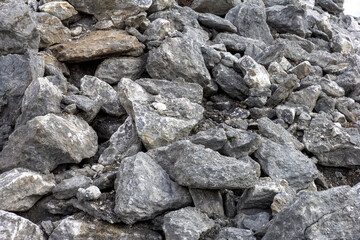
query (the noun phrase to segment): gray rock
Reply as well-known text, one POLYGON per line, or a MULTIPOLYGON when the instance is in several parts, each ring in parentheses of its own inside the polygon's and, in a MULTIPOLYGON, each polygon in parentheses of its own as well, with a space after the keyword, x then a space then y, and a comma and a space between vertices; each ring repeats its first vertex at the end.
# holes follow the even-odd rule
POLYGON ((0 154, 1 172, 16 167, 24 167, 33 170, 43 172, 47 170, 51 171, 61 164, 66 163, 79 163, 82 159, 92 157, 97 151, 98 146, 96 133, 86 122, 72 115, 66 116, 57 116, 53 114, 46 114, 48 115, 36 117, 18 128, 13 132, 9 138, 9 142, 0 154))
POLYGON ((346 36, 338 34, 331 38, 330 46, 332 51, 334 52, 338 52, 342 54, 350 54, 354 52, 354 46, 350 38, 346 36))
POLYGON ((138 84, 130 80, 123 78, 119 84, 120 100, 122 104, 135 123, 138 134, 146 148, 149 149, 166 145, 188 136, 193 127, 201 120, 203 112, 203 108, 199 105, 185 98, 177 98, 171 99, 163 97, 160 95, 155 96, 148 93, 138 84))
POLYGON ((216 225, 212 219, 208 218, 206 214, 201 212, 198 208, 188 207, 175 211, 169 213, 164 216, 164 222, 162 228, 165 234, 166 239, 178 240, 182 239, 195 240, 200 239, 200 236, 208 231, 216 225))
POLYGON ((274 196, 273 201, 271 205, 272 214, 273 216, 277 214, 282 211, 285 207, 293 203, 295 199, 296 195, 296 191, 291 187, 289 185, 287 181, 285 180, 281 180, 280 183, 282 185, 283 189, 284 190, 274 196))
POLYGON ((293 74, 291 74, 281 82, 270 98, 268 99, 267 106, 272 107, 274 107, 279 104, 287 98, 291 94, 293 90, 299 82, 299 79, 293 74))
POLYGON ((42 12, 45 12, 50 14, 56 17, 61 20, 64 20, 69 18, 77 14, 78 13, 74 8, 74 7, 67 2, 61 1, 51 1, 39 6, 39 10, 42 12))
POLYGON ((143 34, 146 39, 147 42, 148 40, 148 46, 151 41, 161 41, 165 39, 167 37, 171 36, 175 31, 174 27, 172 26, 171 25, 170 21, 161 18, 157 18, 152 22, 150 24, 146 29, 143 34))
POLYGON ((33 19, 31 9, 22 1, 3 1, 0 5, 0 55, 13 54, 24 54, 28 50, 33 50, 38 51, 40 40, 40 35, 36 29, 36 25, 33 19))
POLYGON ((344 8, 343 10, 342 5, 344 1, 324 0, 316 0, 316 5, 320 6, 321 8, 330 13, 334 14, 338 14, 344 11, 344 8), (341 4, 337 4, 340 3, 341 1, 341 4))
POLYGON ((197 144, 203 145, 207 148, 209 148, 216 151, 222 149, 225 144, 228 141, 225 130, 222 128, 216 128, 214 129, 209 129, 205 131, 201 131, 197 133, 197 134, 190 137, 189 139, 192 143, 197 144))
POLYGON ((68 199, 76 196, 77 193, 79 188, 85 188, 89 187, 92 183, 92 181, 89 177, 85 177, 85 176, 80 175, 61 181, 53 190, 53 195, 56 199, 60 199, 60 200, 64 199, 68 199))
POLYGON ((254 119, 259 119, 263 117, 272 118, 274 118, 276 115, 276 111, 274 109, 265 107, 263 108, 257 108, 255 107, 250 109, 250 117, 254 119))
POLYGON ((263 211, 256 214, 250 215, 245 215, 241 223, 243 227, 250 230, 254 232, 256 232, 261 229, 269 222, 270 214, 267 212, 263 211))
POLYGON ((274 122, 267 118, 262 118, 258 120, 258 127, 261 135, 277 143, 284 145, 288 145, 293 147, 298 150, 302 150, 304 149, 304 145, 290 133, 280 125, 279 124, 275 124, 274 122))
POLYGON ((85 189, 83 188, 79 188, 77 193, 76 196, 78 200, 83 201, 89 201, 96 200, 101 196, 101 192, 98 187, 94 186, 90 186, 85 189))
POLYGON ((180 208, 191 204, 191 198, 187 189, 180 186, 171 180, 166 172, 150 157, 141 152, 132 157, 125 158, 121 163, 115 184, 116 193, 115 208, 115 212, 120 218, 124 222, 131 225, 137 221, 150 219, 168 210, 180 208))
POLYGON ((321 116, 319 116, 312 119, 309 128, 305 132, 303 140, 306 149, 316 155, 318 159, 318 163, 325 166, 348 167, 356 166, 360 165, 358 156, 360 149, 360 138, 358 129, 352 128, 344 128, 321 116))
POLYGON ((183 78, 187 81, 197 83, 204 87, 210 84, 211 76, 207 69, 202 56, 200 44, 197 42, 188 38, 170 38, 162 43, 161 46, 150 51, 146 67, 147 71, 152 78, 172 80, 178 78, 183 78))
POLYGON ((343 97, 342 98, 338 98, 336 104, 336 109, 341 113, 345 115, 346 119, 350 122, 356 122, 358 121, 358 117, 355 112, 352 112, 353 107, 354 109, 355 102, 356 101, 351 98, 343 97))
POLYGON ((231 227, 222 228, 217 237, 216 240, 256 240, 255 236, 253 236, 253 232, 250 230, 242 229, 231 227))
POLYGON ((172 0, 153 0, 153 2, 151 6, 148 10, 149 14, 150 13, 161 11, 171 6, 172 6, 173 3, 172 0))
POLYGON ((138 79, 145 70, 146 58, 142 57, 119 57, 117 58, 109 58, 105 60, 98 66, 96 71, 95 76, 104 81, 110 84, 115 84, 119 82, 123 78, 138 79))
POLYGON ((110 141, 110 145, 104 151, 100 156, 98 161, 100 164, 107 165, 114 163, 114 162, 122 160, 123 158, 131 156, 137 153, 141 150, 142 146, 141 142, 136 131, 136 128, 130 116, 125 121, 111 137, 109 141, 110 141))
POLYGON ((223 200, 220 191, 213 190, 193 189, 189 189, 190 191, 191 196, 194 202, 194 206, 199 209, 210 217, 220 218, 226 216, 224 215, 223 200))
POLYGON ((257 62, 267 67, 272 63, 275 62, 280 62, 286 53, 286 45, 279 42, 276 42, 278 43, 265 47, 263 51, 261 51, 255 56, 253 56, 253 57, 256 61, 257 62))
POLYGON ((278 105, 275 109, 276 109, 276 114, 278 118, 289 124, 292 124, 294 122, 296 114, 296 108, 286 106, 282 105, 278 105))
POLYGON ((316 102, 320 94, 322 89, 320 85, 314 85, 309 87, 308 87, 299 91, 291 93, 287 100, 288 101, 284 104, 286 105, 294 107, 301 107, 311 112, 314 108, 316 104, 316 102))
POLYGON ((260 148, 254 153, 259 162, 263 170, 267 175, 273 179, 279 180, 284 179, 288 181, 290 186, 297 190, 305 189, 310 185, 315 178, 317 174, 317 169, 315 165, 312 160, 291 146, 283 145, 270 141, 272 140, 263 139, 260 148))
POLYGON ((45 115, 49 113, 61 113, 60 104, 62 97, 62 92, 55 86, 49 82, 47 78, 38 78, 33 80, 26 90, 22 99, 21 114, 18 119, 16 123, 17 127, 23 124, 37 116, 41 116, 45 115))
POLYGON ((306 57, 306 60, 310 62, 311 64, 312 65, 319 66, 323 68, 327 67, 331 65, 335 65, 346 62, 345 61, 344 58, 340 53, 330 53, 325 51, 319 50, 313 52, 306 57))
POLYGON ((74 216, 70 216, 60 221, 59 225, 55 228, 51 235, 50 234, 49 240, 77 239, 117 239, 120 237, 124 239, 141 240, 145 239, 152 240, 161 240, 162 238, 160 234, 145 228, 140 227, 126 226, 120 226, 111 224, 101 221, 90 219, 81 218, 74 216))
POLYGON ((219 16, 224 15, 231 9, 237 5, 241 3, 241 1, 239 0, 226 0, 221 2, 214 0, 195 0, 190 7, 196 11, 199 12, 211 13, 219 16))
POLYGON ((55 186, 55 181, 48 176, 42 175, 35 172, 20 168, 16 168, 10 171, 5 172, 0 175, 0 208, 7 211, 26 211, 30 209, 42 196, 48 194, 55 186))
POLYGON ((236 33, 237 32, 237 28, 229 21, 227 20, 212 14, 208 13, 198 14, 198 19, 199 23, 209 28, 211 28, 221 32, 223 31, 236 33))
POLYGON ((211 69, 215 67, 222 59, 221 53, 213 48, 212 46, 208 46, 206 45, 201 47, 202 54, 204 59, 204 61, 208 69, 211 69))
POLYGON ((73 207, 72 200, 58 200, 52 197, 50 200, 46 201, 46 202, 44 205, 44 209, 48 212, 55 215, 70 215, 75 213, 79 211, 78 209, 73 207))
POLYGON ((225 18, 234 24, 237 28, 239 35, 250 38, 261 40, 269 45, 273 42, 273 38, 270 32, 269 27, 266 22, 266 13, 265 6, 262 1, 255 0, 257 1, 249 1, 238 4, 237 6, 233 8, 227 13, 225 18), (253 19, 253 21, 249 21, 249 19, 253 19))
POLYGON ((248 56, 243 56, 239 61, 235 63, 235 68, 240 70, 243 73, 244 77, 244 81, 249 88, 269 88, 271 84, 270 81, 270 77, 268 73, 264 67, 256 62, 255 60, 248 56))
POLYGON ((294 74, 296 74, 298 79, 302 79, 309 75, 311 71, 311 66, 310 62, 306 61, 305 61, 294 67, 289 70, 289 73, 294 74))
POLYGON ((270 223, 268 230, 263 238, 265 240, 274 239, 356 239, 360 233, 360 228, 356 221, 359 211, 359 184, 352 188, 348 186, 342 186, 319 192, 303 191, 298 195, 294 203, 285 208, 279 213, 275 217, 270 223), (306 210, 311 209, 311 211, 306 210))
POLYGON ((86 96, 82 95, 71 95, 67 96, 64 96, 63 98, 63 102, 68 105, 75 104, 77 108, 83 111, 88 112, 94 111, 94 108, 96 108, 97 102, 93 100, 86 96))
POLYGON ((25 218, 19 216, 15 214, 6 211, 0 210, 0 223, 1 221, 0 230, 0 238, 3 239, 13 240, 17 239, 30 240, 46 240, 45 235, 39 226, 38 226, 25 218))

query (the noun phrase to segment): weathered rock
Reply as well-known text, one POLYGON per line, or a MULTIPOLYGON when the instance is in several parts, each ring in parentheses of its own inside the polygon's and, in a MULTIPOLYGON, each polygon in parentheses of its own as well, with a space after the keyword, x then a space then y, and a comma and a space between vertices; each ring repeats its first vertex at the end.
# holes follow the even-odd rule
POLYGON ((235 67, 240 70, 241 70, 244 75, 244 82, 246 83, 249 88, 266 88, 270 87, 271 83, 270 82, 270 77, 268 73, 265 68, 250 57, 249 56, 245 56, 238 60, 239 61, 235 63, 235 67))
POLYGON ((55 186, 54 180, 47 176, 39 174, 35 172, 20 168, 17 168, 10 171, 2 173, 0 176, 0 209, 8 211, 26 211, 30 209, 42 196, 48 194, 55 186))
POLYGON ((285 105, 296 107, 301 107, 304 109, 306 109, 311 112, 314 108, 316 104, 316 102, 320 94, 322 89, 320 85, 314 85, 309 87, 308 87, 299 91, 291 93, 286 102, 285 105))
POLYGON ((53 114, 46 114, 48 115, 36 117, 25 124, 16 129, 9 138, 9 142, 0 154, 1 171, 8 170, 15 167, 23 167, 42 172, 55 169, 59 165, 65 163, 79 163, 82 159, 92 157, 96 153, 98 145, 97 142, 97 136, 94 130, 84 121, 74 116, 57 116, 53 114))
POLYGON ((153 0, 151 7, 147 11, 151 13, 161 11, 171 6, 172 6, 173 2, 170 0, 153 0))
POLYGON ((46 240, 45 235, 39 226, 38 226, 25 218, 19 216, 15 214, 6 211, 0 210, 0 223, 1 221, 0 230, 0 238, 4 239, 13 240, 17 239, 32 240, 46 240))
POLYGON ((202 117, 203 109, 200 105, 191 102, 185 98, 173 98, 175 99, 164 98, 160 95, 155 96, 148 93, 138 84, 130 80, 123 78, 119 84, 120 100, 122 104, 135 123, 138 134, 145 146, 145 147, 149 149, 167 145, 184 137, 188 136, 193 127, 199 122, 202 117))
POLYGON ((78 13, 74 8, 74 7, 67 2, 65 1, 51 1, 39 6, 39 10, 43 12, 45 12, 54 16, 60 19, 60 20, 64 20, 69 18, 77 14, 78 13))
POLYGON ((82 62, 97 59, 105 58, 105 57, 122 55, 127 56, 138 56, 142 54, 145 45, 142 44, 134 37, 121 30, 99 30, 97 31, 93 31, 77 40, 67 43, 60 44, 52 47, 50 49, 59 61, 72 62, 82 62))
POLYGON ((269 221, 270 215, 269 213, 265 211, 262 211, 255 214, 248 215, 240 213, 240 214, 236 216, 237 223, 237 227, 239 227, 251 230, 252 232, 256 232, 262 229, 269 221))
POLYGON ((221 32, 224 31, 228 32, 232 32, 236 33, 237 32, 237 28, 229 21, 227 20, 212 14, 208 13, 198 14, 198 22, 207 27, 212 28, 216 30, 221 32))
POLYGON ((344 11, 344 9, 342 7, 344 1, 324 0, 316 0, 316 5, 320 6, 320 7, 326 11, 327 11, 333 14, 337 14, 344 11), (342 4, 337 4, 340 3, 342 4))
POLYGON ((126 158, 121 162, 115 185, 116 191, 115 213, 119 216, 122 221, 128 224, 131 224, 137 221, 150 219, 166 211, 166 210, 175 209, 187 206, 191 203, 191 198, 187 190, 171 180, 166 172, 150 157, 144 153, 141 152, 132 157, 126 158))
POLYGON ((77 108, 83 111, 88 112, 92 111, 92 110, 97 107, 94 105, 97 105, 96 101, 93 100, 86 96, 82 95, 72 95, 68 96, 64 96, 63 98, 63 102, 68 105, 75 104, 77 108))
POLYGON ((13 54, 24 54, 28 50, 33 50, 38 51, 40 39, 40 35, 36 29, 36 25, 33 20, 32 15, 31 9, 22 1, 3 1, 0 5, 0 55, 13 54))
POLYGON ((241 3, 241 1, 239 0, 227 0, 220 2, 219 2, 215 0, 195 0, 190 7, 196 11, 199 12, 211 13, 217 15, 224 15, 231 9, 237 5, 241 3))
POLYGON ((76 195, 77 199, 81 201, 91 201, 96 200, 101 196, 101 192, 98 187, 94 186, 90 186, 85 189, 83 188, 79 188, 76 195))
POLYGON ((166 239, 180 240, 181 239, 195 240, 200 238, 200 236, 208 231, 216 225, 213 220, 207 217, 207 215, 201 212, 198 208, 188 207, 175 211, 169 213, 164 216, 164 222, 162 228, 165 234, 166 239))
POLYGON ((345 61, 344 58, 340 53, 330 53, 322 50, 318 50, 313 52, 306 57, 306 60, 310 62, 311 64, 312 65, 319 66, 323 68, 327 67, 331 65, 335 65, 346 62, 345 61))
POLYGON ((143 34, 146 38, 147 41, 161 41, 165 39, 167 37, 171 36, 171 35, 175 30, 173 26, 172 28, 170 21, 161 18, 157 18, 152 22, 150 24, 143 34))
POLYGON ((274 107, 279 104, 287 98, 292 92, 292 91, 296 86, 299 82, 299 79, 293 74, 292 74, 285 78, 283 82, 280 83, 278 87, 274 92, 270 98, 268 99, 267 106, 272 107, 274 107))
POLYGON ((288 181, 290 186, 297 190, 299 190, 307 188, 315 178, 317 173, 317 169, 315 165, 312 160, 291 146, 283 145, 270 141, 272 140, 263 139, 260 148, 254 153, 259 162, 263 170, 267 175, 273 179, 279 180, 284 179, 288 181))
POLYGON ((275 217, 270 223, 270 225, 263 239, 265 240, 272 239, 337 239, 341 238, 348 239, 356 239, 360 232, 360 228, 356 221, 359 211, 359 184, 352 188, 348 186, 337 187, 324 191, 319 192, 305 191, 301 192, 297 197, 294 203, 285 208, 279 213, 275 217), (306 210, 311 208, 311 212, 306 210))
POLYGON ((238 34, 245 37, 261 40, 268 44, 272 44, 273 40, 269 27, 266 22, 266 13, 265 6, 262 1, 255 0, 249 1, 238 4, 237 6, 233 8, 227 13, 225 18, 234 24, 237 28, 238 34), (251 19, 251 21, 248 20, 251 19))
POLYGON ((311 64, 307 61, 305 61, 294 67, 289 70, 289 73, 296 74, 298 78, 298 79, 302 79, 309 75, 311 71, 311 64))
POLYGON ((216 240, 254 240, 256 239, 254 235, 253 237, 253 232, 250 230, 242 229, 231 227, 228 227, 224 228, 220 231, 218 236, 217 236, 216 240))
POLYGON ((226 216, 224 215, 223 200, 220 191, 213 190, 193 189, 189 189, 190 191, 191 196, 194 202, 194 206, 199 209, 210 217, 216 217, 216 218, 226 216))
POLYGON ((214 129, 210 129, 205 131, 201 131, 197 133, 197 134, 190 137, 189 139, 192 143, 197 144, 203 145, 207 148, 209 148, 216 151, 221 149, 225 144, 228 141, 225 130, 222 128, 216 128, 214 129))
POLYGON ((76 196, 77 193, 79 188, 86 188, 90 186, 92 182, 90 178, 80 175, 61 181, 53 190, 53 196, 57 199, 68 199, 76 196))

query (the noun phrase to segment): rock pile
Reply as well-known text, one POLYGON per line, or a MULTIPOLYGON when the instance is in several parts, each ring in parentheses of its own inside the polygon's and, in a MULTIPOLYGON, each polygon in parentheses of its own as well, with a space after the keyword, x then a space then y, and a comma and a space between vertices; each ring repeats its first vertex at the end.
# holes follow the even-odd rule
POLYGON ((342 14, 344 0, 178 0, 72 0, 64 1, 42 0, 0 1, 0 239, 147 239, 189 240, 292 239, 360 239, 360 120, 360 19, 342 14))

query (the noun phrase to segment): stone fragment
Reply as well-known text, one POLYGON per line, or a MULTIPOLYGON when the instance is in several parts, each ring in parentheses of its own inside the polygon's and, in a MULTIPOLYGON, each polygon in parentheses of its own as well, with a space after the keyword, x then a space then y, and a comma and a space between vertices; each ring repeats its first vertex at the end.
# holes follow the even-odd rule
POLYGON ((164 216, 164 222, 162 228, 165 234, 166 239, 178 240, 182 239, 195 240, 199 239, 201 235, 205 233, 215 226, 214 221, 208 217, 205 213, 202 213, 198 208, 188 207, 175 211, 169 213, 164 216))
POLYGON ((315 165, 312 160, 303 154, 299 151, 292 147, 287 145, 281 145, 270 140, 263 139, 260 148, 254 153, 259 162, 263 170, 267 175, 273 179, 279 180, 284 179, 288 181, 290 186, 297 190, 305 189, 310 185, 315 178, 317 174, 317 169, 315 165))
POLYGON ((67 43, 59 44, 54 46, 50 48, 51 51, 59 61, 70 62, 81 62, 104 58, 112 56, 124 55, 125 56, 138 56, 142 54, 144 47, 136 38, 128 34, 122 30, 99 30, 97 31, 93 31, 77 40, 67 43))
POLYGON ((60 19, 60 20, 64 20, 69 18, 77 14, 78 13, 74 8, 72 5, 65 1, 51 1, 39 6, 39 10, 42 12, 45 12, 54 16, 60 19))
POLYGON ((236 33, 237 32, 237 28, 229 21, 220 17, 217 16, 210 13, 204 13, 198 15, 198 19, 199 23, 209 28, 211 28, 221 32, 223 31, 236 33))
POLYGON ((330 53, 326 51, 320 50, 316 50, 308 55, 305 59, 311 63, 311 65, 319 66, 322 68, 328 67, 332 65, 337 65, 345 62, 344 57, 339 53, 330 53))
POLYGON ((278 118, 278 119, 282 119, 285 122, 289 124, 292 124, 294 122, 296 115, 296 108, 286 106, 282 105, 278 105, 275 109, 276 109, 276 114, 278 118))
POLYGON ((314 85, 309 87, 308 87, 299 91, 291 93, 287 100, 288 101, 284 104, 286 105, 294 107, 301 107, 304 109, 306 109, 311 112, 314 108, 316 104, 316 102, 320 94, 322 89, 320 85, 314 85))
POLYGON ((53 190, 53 195, 56 199, 60 199, 60 200, 64 199, 68 199, 76 196, 77 193, 79 188, 86 188, 90 186, 92 182, 90 178, 80 175, 61 181, 53 190))
POLYGON ((223 200, 220 191, 213 190, 193 189, 189 189, 190 191, 191 196, 194 202, 194 206, 199 209, 210 217, 214 217, 217 218, 226 216, 224 215, 223 200))
POLYGON ((85 189, 83 188, 79 188, 77 193, 76 196, 78 200, 83 201, 91 201, 96 200, 101 196, 101 192, 98 187, 94 186, 90 186, 85 189))
POLYGON ((46 114, 48 115, 36 117, 18 128, 13 132, 9 138, 9 142, 0 154, 1 172, 16 167, 24 167, 33 170, 43 172, 47 170, 51 171, 61 164, 66 163, 79 163, 82 159, 92 157, 97 151, 98 146, 96 133, 86 122, 72 115, 64 116, 57 116, 53 114, 46 114))
POLYGON ((27 240, 46 240, 45 235, 39 226, 24 218, 12 213, 6 211, 0 210, 0 238, 10 240, 20 239, 27 240))
POLYGON ((316 0, 316 5, 320 6, 321 8, 330 13, 335 14, 339 14, 339 13, 344 11, 344 8, 343 10, 342 5, 344 1, 324 0, 316 0), (337 4, 340 3, 342 4, 337 4))
POLYGON ((44 175, 25 169, 19 168, 15 168, 15 169, 5 172, 0 175, 0 209, 8 211, 26 211, 30 209, 42 196, 48 194, 55 187, 55 183, 53 179, 44 175))
POLYGON ((334 52, 338 52, 342 54, 351 54, 354 50, 354 46, 350 38, 346 36, 343 36, 338 34, 338 35, 333 36, 331 39, 330 46, 332 51, 334 52))
POLYGON ((157 18, 152 22, 150 24, 146 30, 145 30, 143 35, 145 36, 147 41, 161 41, 170 36, 175 30, 171 25, 170 21, 161 18, 157 18))
POLYGON ((241 1, 239 0, 227 0, 220 2, 219 2, 215 0, 196 0, 192 2, 192 5, 190 5, 191 8, 198 12, 213 13, 211 14, 220 15, 218 16, 224 15, 231 9, 237 5, 241 3, 241 1))
POLYGON ((89 97, 82 95, 71 95, 69 96, 64 96, 63 98, 63 102, 68 105, 75 104, 77 108, 83 111, 88 112, 92 111, 97 103, 93 100, 92 101, 89 97))
POLYGON ((205 131, 201 131, 197 133, 197 134, 190 137, 189 139, 192 143, 197 144, 203 145, 207 148, 209 148, 216 151, 220 150, 225 144, 228 141, 225 130, 222 128, 216 128, 214 129, 210 129, 205 131))
POLYGON ((305 61, 294 67, 289 70, 289 73, 294 74, 296 74, 298 79, 302 79, 309 75, 311 71, 311 66, 310 62, 306 61, 305 61))
MULTIPOLYGON (((254 214, 248 215, 243 216, 243 218, 241 222, 241 225, 246 229, 248 229, 252 231, 252 232, 256 232, 263 228, 269 221, 270 215, 268 212, 264 211, 254 214)), ((237 223, 238 227, 240 224, 238 223, 237 223)), ((243 214, 239 214, 242 215, 244 215, 243 214)))
POLYGON ((241 71, 244 75, 244 81, 249 88, 269 88, 271 84, 270 81, 270 77, 268 73, 265 68, 250 57, 249 56, 245 56, 238 60, 240 61, 235 63, 235 68, 241 70, 241 71))
POLYGON ((220 43, 225 45, 227 50, 233 52, 246 53, 244 54, 249 55, 252 57, 254 57, 262 52, 262 50, 266 48, 266 44, 262 41, 261 40, 253 39, 241 36, 237 34, 225 33, 218 33, 214 39, 214 42, 220 44, 220 43))
POLYGON ((150 13, 161 11, 168 8, 172 6, 173 2, 170 0, 153 0, 151 7, 147 10, 150 13))
POLYGON ((187 189, 170 180, 168 175, 153 159, 144 153, 141 152, 132 157, 125 158, 121 163, 118 173, 115 185, 116 189, 115 213, 119 216, 122 221, 128 224, 132 224, 137 221, 150 219, 166 211, 166 210, 175 209, 187 206, 191 203, 191 198, 187 189))
POLYGON ((251 230, 235 228, 233 227, 228 227, 221 229, 216 239, 217 240, 256 240, 255 236, 253 236, 253 232, 251 230))
POLYGON ((274 107, 279 104, 287 98, 291 94, 293 90, 299 82, 299 79, 293 74, 291 74, 281 82, 277 88, 273 93, 271 97, 268 99, 267 106, 272 107, 274 107))
POLYGON ((0 55, 13 54, 24 54, 28 50, 33 50, 37 52, 39 47, 40 40, 40 36, 36 28, 36 25, 33 19, 31 9, 22 1, 2 1, 0 5, 0 55))

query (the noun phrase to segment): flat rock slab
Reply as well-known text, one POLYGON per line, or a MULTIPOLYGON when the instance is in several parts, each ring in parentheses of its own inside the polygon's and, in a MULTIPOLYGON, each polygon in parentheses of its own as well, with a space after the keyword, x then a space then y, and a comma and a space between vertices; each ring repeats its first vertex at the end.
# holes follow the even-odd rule
POLYGON ((129 35, 125 31, 121 30, 100 30, 91 32, 87 35, 79 39, 72 42, 57 45, 50 48, 50 49, 59 61, 70 62, 81 62, 104 58, 111 56, 117 56, 121 55, 128 56, 138 56, 142 54, 144 47, 144 45, 139 42, 136 37, 129 35))

